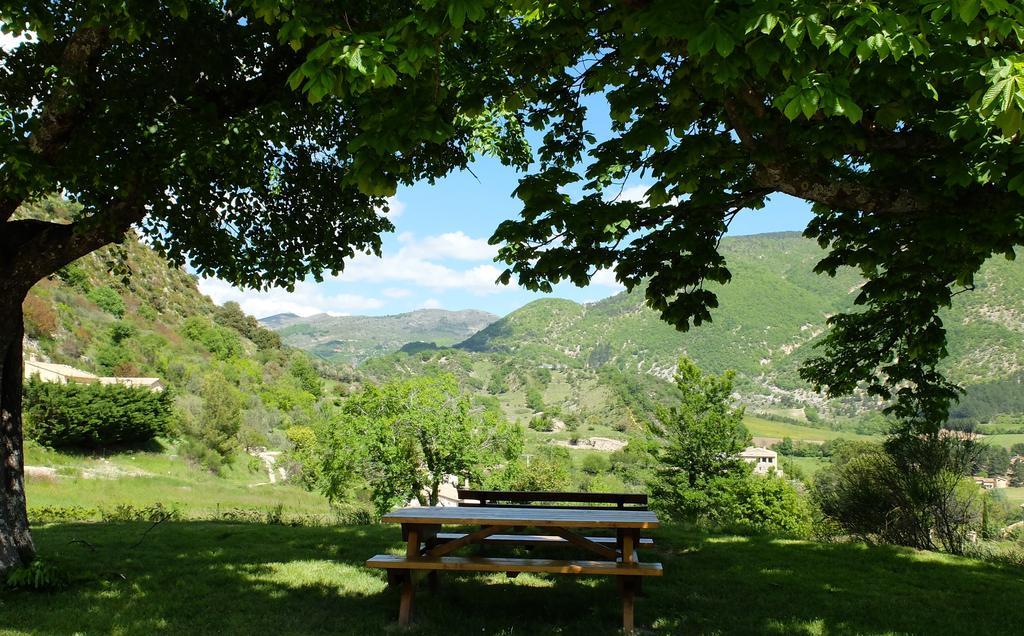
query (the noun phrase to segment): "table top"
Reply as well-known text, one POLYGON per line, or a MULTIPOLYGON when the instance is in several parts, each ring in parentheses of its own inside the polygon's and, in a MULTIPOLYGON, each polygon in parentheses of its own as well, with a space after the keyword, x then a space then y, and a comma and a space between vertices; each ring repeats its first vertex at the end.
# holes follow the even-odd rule
POLYGON ((660 525, 657 517, 652 511, 627 510, 611 508, 606 510, 580 509, 568 507, 562 508, 549 508, 457 507, 408 507, 395 510, 381 517, 383 522, 440 525, 485 525, 576 528, 656 528, 660 525))

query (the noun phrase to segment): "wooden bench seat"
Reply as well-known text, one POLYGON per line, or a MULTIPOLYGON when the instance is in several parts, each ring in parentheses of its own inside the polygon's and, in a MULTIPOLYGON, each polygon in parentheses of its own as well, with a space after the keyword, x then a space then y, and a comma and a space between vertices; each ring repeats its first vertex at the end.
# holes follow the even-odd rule
MULTIPOLYGON (((569 544, 568 540, 560 536, 544 535, 496 534, 482 539, 479 543, 515 545, 552 545, 556 546, 569 544)), ((589 536, 584 538, 601 545, 616 546, 616 537, 600 536, 589 536)), ((459 540, 466 536, 464 533, 454 533, 440 532, 436 534, 436 539, 440 542, 459 540)), ((654 546, 654 540, 650 538, 640 538, 639 547, 650 547, 654 546)))
POLYGON ((473 557, 451 556, 410 559, 402 556, 390 555, 377 555, 366 561, 366 567, 407 570, 435 570, 458 571, 544 573, 561 574, 629 576, 662 576, 662 565, 658 563, 635 562, 630 564, 603 561, 575 560, 527 559, 500 557, 473 557))

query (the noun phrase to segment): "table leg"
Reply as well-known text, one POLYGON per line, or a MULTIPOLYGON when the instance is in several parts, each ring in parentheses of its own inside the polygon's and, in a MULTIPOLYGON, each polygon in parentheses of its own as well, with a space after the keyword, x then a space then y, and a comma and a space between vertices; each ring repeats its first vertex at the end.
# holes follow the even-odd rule
POLYGON ((406 570, 404 573, 401 596, 399 618, 399 625, 404 626, 408 625, 412 616, 415 587, 411 570, 406 570))
POLYGON ((630 634, 634 633, 635 584, 634 577, 623 576, 618 578, 620 592, 621 592, 623 604, 623 633, 630 634))
MULTIPOLYGON (((406 627, 412 618, 415 589, 415 583, 413 570, 404 570, 403 574, 399 618, 399 624, 406 627)), ((421 530, 419 526, 411 524, 403 524, 403 532, 406 536, 407 544, 406 559, 416 559, 421 556, 420 545, 421 530)))

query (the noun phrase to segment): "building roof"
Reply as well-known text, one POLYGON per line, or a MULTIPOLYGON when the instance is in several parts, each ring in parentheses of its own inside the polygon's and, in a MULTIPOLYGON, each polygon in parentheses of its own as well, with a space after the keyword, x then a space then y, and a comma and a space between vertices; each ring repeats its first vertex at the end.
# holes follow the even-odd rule
POLYGON ((777 452, 763 447, 748 447, 739 454, 739 457, 744 458, 753 458, 766 457, 777 458, 777 452))
POLYGON ((30 371, 30 367, 64 376, 80 378, 98 379, 98 376, 83 370, 67 365, 43 362, 36 360, 25 360, 26 371, 30 371))

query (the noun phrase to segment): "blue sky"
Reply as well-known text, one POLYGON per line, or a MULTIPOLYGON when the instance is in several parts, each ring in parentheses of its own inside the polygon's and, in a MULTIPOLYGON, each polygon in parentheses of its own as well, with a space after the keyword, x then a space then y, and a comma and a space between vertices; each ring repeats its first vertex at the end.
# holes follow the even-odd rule
MULTIPOLYGON (((480 160, 472 166, 473 173, 455 173, 433 186, 422 184, 397 191, 391 216, 397 232, 384 236, 382 258, 358 256, 345 271, 318 284, 310 280, 300 283, 293 294, 280 289, 262 293, 236 289, 217 279, 200 280, 200 289, 216 302, 238 301, 246 312, 259 317, 285 312, 307 315, 326 313, 341 315, 386 315, 428 307, 451 309, 479 309, 502 315, 545 295, 493 282, 504 267, 493 261, 495 249, 486 242, 500 221, 516 216, 520 204, 511 196, 520 175, 492 160, 480 160)), ((776 195, 764 210, 742 212, 733 222, 729 235, 738 235, 804 229, 811 217, 808 204, 784 195, 776 195)), ((599 300, 623 290, 609 273, 600 273, 588 288, 578 288, 570 283, 559 284, 552 296, 583 302, 599 300)), ((628 186, 625 195, 639 195, 646 187, 639 181, 628 186)))
MULTIPOLYGON (((200 289, 219 304, 232 300, 238 301, 246 312, 259 317, 286 312, 307 315, 326 313, 341 315, 381 315, 405 312, 425 307, 452 309, 480 309, 502 315, 545 295, 527 291, 515 285, 504 286, 493 283, 504 267, 493 261, 496 250, 486 242, 501 221, 515 216, 520 206, 511 195, 520 175, 496 161, 484 158, 473 164, 471 172, 458 172, 432 186, 425 183, 399 190, 392 202, 391 216, 397 231, 384 237, 382 257, 360 256, 353 260, 344 272, 319 284, 311 279, 298 283, 294 292, 277 289, 266 292, 237 289, 218 279, 200 279, 200 289)), ((730 235, 738 235, 804 229, 812 216, 807 203, 778 194, 763 211, 746 211, 737 216, 730 229, 730 235)), ((552 295, 585 303, 597 300, 622 291, 610 272, 600 272, 588 287, 580 289, 568 283, 558 285, 552 295)), ((606 103, 601 95, 588 98, 588 127, 600 139, 611 135, 606 103)), ((621 196, 640 199, 648 184, 638 181, 629 183, 621 196)), ((9 50, 19 45, 19 39, 0 33, 0 49, 9 50)), ((534 135, 530 142, 536 144, 540 135, 534 135)))
MULTIPOLYGON (((200 289, 216 302, 238 301, 246 312, 259 317, 285 312, 307 315, 326 313, 341 315, 387 315, 428 307, 451 309, 482 309, 502 316, 545 294, 493 283, 504 267, 493 261, 497 249, 486 242, 501 221, 518 215, 519 201, 511 196, 521 175, 493 159, 483 158, 474 163, 470 171, 457 172, 433 185, 424 184, 399 189, 392 202, 391 217, 397 231, 384 237, 382 258, 358 256, 338 277, 330 277, 318 284, 310 279, 297 285, 294 293, 277 290, 261 293, 232 288, 221 280, 209 279, 200 281, 200 289)), ((784 195, 777 195, 763 211, 743 211, 733 222, 729 234, 738 235, 804 229, 812 216, 808 204, 784 195)), ((580 289, 569 283, 559 284, 552 295, 581 302, 595 301, 623 291, 610 272, 600 272, 588 287, 580 289)), ((600 140, 612 134, 607 106, 602 96, 588 97, 588 127, 600 140)), ((640 199, 650 183, 628 182, 621 196, 640 199)), ((539 135, 532 135, 531 144, 538 145, 539 135)))

